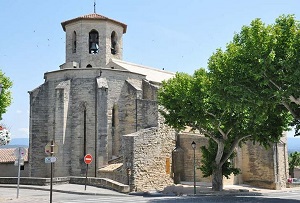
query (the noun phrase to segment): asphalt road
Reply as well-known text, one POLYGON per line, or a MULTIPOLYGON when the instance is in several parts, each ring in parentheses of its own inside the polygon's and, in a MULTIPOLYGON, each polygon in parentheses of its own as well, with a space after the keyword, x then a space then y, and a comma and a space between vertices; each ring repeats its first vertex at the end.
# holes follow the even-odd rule
MULTIPOLYGON (((57 192, 53 192, 53 203, 121 203, 191 203, 195 202, 208 203, 253 203, 296 203, 300 203, 300 191, 290 191, 288 192, 275 192, 269 193, 262 195, 251 195, 250 193, 247 195, 221 195, 217 196, 213 195, 191 196, 169 197, 149 197, 126 195, 120 195, 116 196, 112 195, 105 195, 101 196, 97 195, 89 195, 69 194, 57 192)), ((7 203, 49 203, 49 191, 45 191, 29 189, 20 189, 19 198, 16 198, 17 192, 15 188, 0 188, 0 203, 7 203)))

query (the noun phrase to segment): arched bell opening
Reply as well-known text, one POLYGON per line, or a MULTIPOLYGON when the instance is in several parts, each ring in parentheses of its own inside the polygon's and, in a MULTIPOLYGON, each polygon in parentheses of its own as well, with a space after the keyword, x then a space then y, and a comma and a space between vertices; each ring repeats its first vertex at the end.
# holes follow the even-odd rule
POLYGON ((92 54, 98 54, 99 52, 99 34, 96 30, 92 30, 89 34, 89 53, 92 54))

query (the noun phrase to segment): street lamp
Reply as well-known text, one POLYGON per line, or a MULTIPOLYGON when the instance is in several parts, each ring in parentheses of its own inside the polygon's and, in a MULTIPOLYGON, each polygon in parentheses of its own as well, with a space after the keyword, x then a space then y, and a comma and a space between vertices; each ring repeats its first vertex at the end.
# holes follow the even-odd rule
POLYGON ((194 195, 196 195, 196 169, 195 171, 196 167, 195 164, 196 166, 195 161, 195 155, 196 143, 193 141, 191 144, 192 147, 194 152, 193 163, 194 161, 193 167, 194 165, 194 195))

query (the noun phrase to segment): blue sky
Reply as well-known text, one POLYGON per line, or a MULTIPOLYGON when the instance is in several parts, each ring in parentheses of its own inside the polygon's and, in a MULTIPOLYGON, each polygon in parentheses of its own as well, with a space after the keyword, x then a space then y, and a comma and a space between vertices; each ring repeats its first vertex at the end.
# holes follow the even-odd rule
MULTIPOLYGON (((243 25, 248 25, 254 18, 261 18, 266 24, 273 23, 278 16, 284 14, 295 14, 296 18, 300 21, 300 0, 253 0, 249 1, 233 0, 137 0, 97 0, 96 12, 107 17, 120 21, 128 25, 127 33, 123 37, 123 60, 148 66, 164 69, 169 71, 193 73, 195 69, 206 66, 208 59, 217 48, 224 47, 232 38, 234 33, 239 31, 243 25)), ((13 95, 13 103, 8 109, 1 122, 10 128, 13 138, 28 137, 29 115, 29 98, 28 91, 32 90, 43 83, 43 74, 48 71, 58 70, 60 65, 65 62, 65 35, 60 23, 67 20, 83 15, 93 13, 93 0, 53 0, 49 1, 33 0, 0 0, 0 68, 15 83, 12 89, 13 95)))

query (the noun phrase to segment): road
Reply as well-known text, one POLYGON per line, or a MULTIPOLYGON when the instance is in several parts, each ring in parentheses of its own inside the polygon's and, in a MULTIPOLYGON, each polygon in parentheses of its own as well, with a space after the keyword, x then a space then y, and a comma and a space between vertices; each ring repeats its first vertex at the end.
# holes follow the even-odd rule
MULTIPOLYGON (((70 194, 57 192, 53 192, 53 203, 120 203, 188 203, 198 202, 205 203, 271 203, 300 203, 300 191, 281 192, 279 191, 277 192, 267 193, 263 195, 251 195, 251 193, 248 195, 219 195, 217 196, 213 195, 191 196, 169 197, 147 197, 127 195, 105 195, 101 196, 97 195, 88 195, 70 194)), ((18 203, 22 202, 39 203, 49 203, 49 191, 45 191, 29 189, 24 189, 20 190, 20 194, 18 200, 16 197, 16 189, 12 188, 0 188, 0 203, 18 203)))

